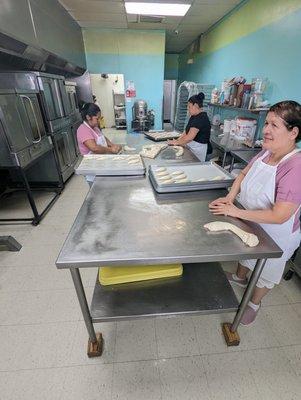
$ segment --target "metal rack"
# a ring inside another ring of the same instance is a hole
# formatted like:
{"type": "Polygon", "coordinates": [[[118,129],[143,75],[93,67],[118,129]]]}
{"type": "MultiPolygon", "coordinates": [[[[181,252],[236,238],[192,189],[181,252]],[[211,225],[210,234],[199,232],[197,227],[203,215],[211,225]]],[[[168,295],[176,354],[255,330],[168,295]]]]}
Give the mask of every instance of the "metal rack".
{"type": "Polygon", "coordinates": [[[117,129],[126,129],[126,119],[125,108],[126,110],[125,103],[125,94],[116,92],[113,91],[113,101],[114,111],[115,121],[115,125],[117,129]]]}
{"type": "Polygon", "coordinates": [[[187,108],[188,99],[192,96],[198,94],[199,92],[203,92],[205,96],[204,103],[204,108],[207,108],[211,94],[211,92],[215,85],[206,84],[202,84],[191,82],[184,81],[180,85],[178,89],[177,97],[176,112],[174,124],[175,130],[182,132],[185,128],[189,119],[189,114],[187,108]]]}

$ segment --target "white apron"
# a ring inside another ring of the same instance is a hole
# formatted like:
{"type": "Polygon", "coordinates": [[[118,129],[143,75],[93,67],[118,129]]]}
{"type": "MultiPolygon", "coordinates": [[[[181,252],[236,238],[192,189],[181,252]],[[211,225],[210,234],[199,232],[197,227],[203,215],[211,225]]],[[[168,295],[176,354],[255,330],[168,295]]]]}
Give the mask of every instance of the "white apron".
{"type": "MultiPolygon", "coordinates": [[[[107,143],[105,138],[101,131],[100,130],[101,135],[98,135],[90,125],[85,122],[84,121],[84,125],[86,125],[93,133],[93,135],[95,139],[97,145],[99,145],[107,147],[107,143]]],[[[95,178],[95,175],[86,175],[85,179],[86,177],[87,182],[93,182],[95,178]]],[[[94,153],[90,151],[89,154],[93,154],[94,153]]]]}
{"type": "MultiPolygon", "coordinates": [[[[241,204],[247,209],[253,210],[258,209],[271,209],[275,202],[275,197],[276,175],[278,165],[301,150],[296,149],[285,156],[277,165],[273,166],[264,163],[263,160],[269,152],[265,152],[261,157],[256,160],[241,183],[241,191],[238,199],[241,204]]],[[[290,219],[282,224],[259,224],[277,244],[283,251],[282,258],[268,259],[265,265],[261,276],[268,281],[278,284],[282,277],[286,262],[293,254],[296,248],[299,246],[301,237],[300,229],[292,233],[295,219],[298,209],[290,219]]],[[[239,262],[253,271],[256,261],[257,260],[243,260],[239,262]]]]}
{"type": "Polygon", "coordinates": [[[201,143],[194,141],[192,141],[188,143],[187,146],[198,159],[202,162],[204,162],[206,158],[207,150],[208,145],[206,144],[201,143]]]}

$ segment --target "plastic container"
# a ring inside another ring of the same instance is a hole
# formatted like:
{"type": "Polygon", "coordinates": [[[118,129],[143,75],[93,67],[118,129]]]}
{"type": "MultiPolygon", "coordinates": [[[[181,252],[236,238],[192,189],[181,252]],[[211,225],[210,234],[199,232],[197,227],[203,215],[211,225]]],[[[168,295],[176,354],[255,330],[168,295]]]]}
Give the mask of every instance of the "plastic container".
{"type": "Polygon", "coordinates": [[[182,264],[174,264],[170,265],[159,265],[137,266],[120,267],[116,266],[112,267],[104,266],[99,268],[99,281],[101,285],[109,285],[118,284],[155,279],[171,277],[180,276],[183,274],[183,268],[182,264]]]}
{"type": "Polygon", "coordinates": [[[251,143],[253,142],[256,130],[257,123],[256,119],[249,118],[239,117],[236,120],[236,127],[237,125],[236,131],[236,135],[238,139],[244,139],[246,142],[251,143]]]}

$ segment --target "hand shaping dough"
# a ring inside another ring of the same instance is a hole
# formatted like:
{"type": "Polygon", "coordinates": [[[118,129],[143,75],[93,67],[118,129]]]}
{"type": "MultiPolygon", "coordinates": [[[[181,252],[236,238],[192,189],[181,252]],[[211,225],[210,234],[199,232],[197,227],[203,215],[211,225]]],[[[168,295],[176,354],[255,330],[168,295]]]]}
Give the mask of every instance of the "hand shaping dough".
{"type": "Polygon", "coordinates": [[[216,221],[204,225],[204,228],[208,229],[210,231],[217,232],[226,230],[230,230],[231,231],[235,234],[247,245],[251,247],[254,247],[259,244],[259,240],[257,236],[254,234],[245,231],[230,223],[225,222],[221,221],[216,221]]]}
{"type": "Polygon", "coordinates": [[[135,151],[136,149],[136,148],[125,145],[124,148],[125,151],[135,151]]]}

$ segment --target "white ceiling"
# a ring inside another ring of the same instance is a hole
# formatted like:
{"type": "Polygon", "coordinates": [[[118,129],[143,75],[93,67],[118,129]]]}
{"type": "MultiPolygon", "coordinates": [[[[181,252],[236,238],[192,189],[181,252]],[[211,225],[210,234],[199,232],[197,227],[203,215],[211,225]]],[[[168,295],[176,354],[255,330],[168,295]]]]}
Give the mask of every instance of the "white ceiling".
{"type": "MultiPolygon", "coordinates": [[[[171,53],[179,53],[197,38],[199,35],[207,30],[214,24],[241,2],[241,0],[138,0],[143,2],[174,3],[187,3],[192,5],[184,17],[165,17],[163,22],[157,23],[139,21],[139,16],[135,15],[127,15],[125,9],[124,0],[59,0],[60,2],[81,27],[90,28],[110,28],[147,29],[162,29],[166,30],[166,52],[171,53]]],[[[129,1],[138,1],[136,0],[126,0],[129,1]]]]}

